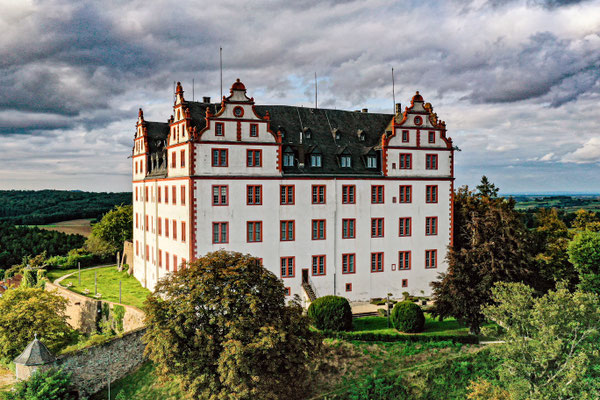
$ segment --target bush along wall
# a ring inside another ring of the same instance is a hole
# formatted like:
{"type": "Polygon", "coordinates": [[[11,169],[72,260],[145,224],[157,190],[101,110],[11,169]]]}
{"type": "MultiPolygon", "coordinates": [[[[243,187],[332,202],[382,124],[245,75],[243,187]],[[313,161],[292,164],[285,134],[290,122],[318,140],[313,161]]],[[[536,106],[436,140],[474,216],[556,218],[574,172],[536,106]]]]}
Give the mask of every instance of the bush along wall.
{"type": "Polygon", "coordinates": [[[478,344],[480,339],[475,335],[406,335],[390,333],[366,332],[349,332],[341,331],[323,330],[321,332],[324,337],[346,340],[350,340],[372,342],[427,342],[450,341],[455,343],[470,344],[478,344]]]}
{"type": "Polygon", "coordinates": [[[352,329],[352,313],[350,305],[347,299],[343,297],[330,295],[318,298],[313,302],[310,305],[308,309],[308,316],[313,320],[316,327],[321,330],[326,329],[336,331],[344,331],[352,329]]]}

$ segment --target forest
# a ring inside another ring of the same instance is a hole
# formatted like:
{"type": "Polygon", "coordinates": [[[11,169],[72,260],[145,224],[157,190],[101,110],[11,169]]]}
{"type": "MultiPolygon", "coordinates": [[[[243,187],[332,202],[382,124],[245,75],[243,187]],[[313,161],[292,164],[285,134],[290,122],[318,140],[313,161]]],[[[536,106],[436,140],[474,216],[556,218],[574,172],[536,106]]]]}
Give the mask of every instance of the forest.
{"type": "Polygon", "coordinates": [[[5,190],[0,192],[0,222],[8,222],[15,225],[38,225],[67,220],[87,218],[98,219],[116,205],[129,205],[133,202],[131,192],[103,192],[99,193],[78,191],[44,190],[37,191],[29,190],[25,191],[17,190],[5,190]]]}

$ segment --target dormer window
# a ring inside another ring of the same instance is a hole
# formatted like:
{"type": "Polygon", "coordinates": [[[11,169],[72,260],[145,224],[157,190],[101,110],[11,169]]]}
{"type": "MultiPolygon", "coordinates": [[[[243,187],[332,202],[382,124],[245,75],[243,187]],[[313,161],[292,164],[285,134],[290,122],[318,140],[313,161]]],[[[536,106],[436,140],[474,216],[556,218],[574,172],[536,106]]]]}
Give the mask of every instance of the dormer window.
{"type": "Polygon", "coordinates": [[[310,159],[310,166],[313,167],[321,167],[322,165],[322,158],[321,154],[311,154],[310,159]]]}
{"type": "Polygon", "coordinates": [[[305,138],[308,139],[312,138],[311,137],[311,130],[308,128],[304,128],[303,130],[305,138]]]}
{"type": "Polygon", "coordinates": [[[340,159],[341,167],[344,168],[350,168],[351,166],[351,156],[349,155],[342,155],[340,159]]]}
{"type": "Polygon", "coordinates": [[[359,141],[365,141],[366,136],[365,135],[364,131],[360,129],[359,129],[357,133],[359,141]]]}
{"type": "Polygon", "coordinates": [[[367,164],[367,168],[376,168],[377,166],[377,160],[375,155],[368,155],[366,158],[367,164]]]}
{"type": "Polygon", "coordinates": [[[334,128],[332,131],[333,135],[334,133],[335,140],[340,140],[340,132],[338,128],[334,128]]]}
{"type": "Polygon", "coordinates": [[[283,157],[283,166],[286,167],[292,167],[294,164],[294,154],[291,152],[284,152],[283,157]]]}

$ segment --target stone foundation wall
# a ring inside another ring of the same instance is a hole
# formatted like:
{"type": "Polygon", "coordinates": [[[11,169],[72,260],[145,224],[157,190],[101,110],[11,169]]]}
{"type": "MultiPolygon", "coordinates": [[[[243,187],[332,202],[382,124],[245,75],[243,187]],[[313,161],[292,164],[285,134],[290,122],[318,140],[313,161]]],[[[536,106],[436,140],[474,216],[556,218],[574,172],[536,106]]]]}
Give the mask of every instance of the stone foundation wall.
{"type": "Polygon", "coordinates": [[[107,386],[109,379],[111,383],[123,377],[144,362],[144,352],[145,346],[141,339],[145,332],[145,327],[124,334],[105,343],[62,355],[56,360],[56,366],[72,374],[70,381],[83,399],[98,392],[107,386]]]}

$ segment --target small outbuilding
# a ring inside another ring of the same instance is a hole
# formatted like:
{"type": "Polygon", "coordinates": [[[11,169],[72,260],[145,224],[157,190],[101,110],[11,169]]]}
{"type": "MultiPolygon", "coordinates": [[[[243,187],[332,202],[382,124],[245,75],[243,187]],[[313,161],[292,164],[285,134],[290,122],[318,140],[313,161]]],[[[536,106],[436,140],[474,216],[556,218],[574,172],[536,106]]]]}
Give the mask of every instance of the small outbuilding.
{"type": "Polygon", "coordinates": [[[55,364],[56,359],[46,346],[35,335],[34,339],[14,361],[16,368],[16,376],[17,380],[27,380],[35,371],[39,370],[43,371],[51,368],[55,364]]]}

